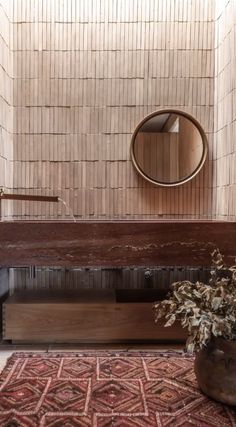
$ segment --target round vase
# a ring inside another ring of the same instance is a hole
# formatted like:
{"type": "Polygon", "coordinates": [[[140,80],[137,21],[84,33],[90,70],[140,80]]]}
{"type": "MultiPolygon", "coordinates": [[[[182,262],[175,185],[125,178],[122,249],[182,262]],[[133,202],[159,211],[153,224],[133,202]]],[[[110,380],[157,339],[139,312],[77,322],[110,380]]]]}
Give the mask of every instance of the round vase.
{"type": "Polygon", "coordinates": [[[212,339],[206,347],[196,353],[194,368],[199,387],[206,395],[220,402],[230,405],[236,405],[236,340],[231,341],[220,337],[212,339]]]}

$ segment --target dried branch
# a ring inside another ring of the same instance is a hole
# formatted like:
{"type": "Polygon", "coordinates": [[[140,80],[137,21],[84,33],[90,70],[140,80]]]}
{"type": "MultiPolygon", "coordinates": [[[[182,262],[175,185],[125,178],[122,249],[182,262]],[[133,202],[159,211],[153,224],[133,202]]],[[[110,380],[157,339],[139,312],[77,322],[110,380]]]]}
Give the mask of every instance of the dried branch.
{"type": "Polygon", "coordinates": [[[236,325],[236,265],[228,268],[224,265],[223,258],[218,249],[212,253],[213,268],[210,279],[208,283],[184,281],[176,282],[171,285],[171,290],[168,299],[154,304],[155,318],[156,323],[160,318],[165,318],[166,322],[165,326],[170,326],[176,321],[180,321],[182,326],[188,330],[188,339],[186,345],[187,351],[196,351],[207,345],[212,336],[221,336],[227,339],[232,339],[236,338],[235,323],[236,325]]]}

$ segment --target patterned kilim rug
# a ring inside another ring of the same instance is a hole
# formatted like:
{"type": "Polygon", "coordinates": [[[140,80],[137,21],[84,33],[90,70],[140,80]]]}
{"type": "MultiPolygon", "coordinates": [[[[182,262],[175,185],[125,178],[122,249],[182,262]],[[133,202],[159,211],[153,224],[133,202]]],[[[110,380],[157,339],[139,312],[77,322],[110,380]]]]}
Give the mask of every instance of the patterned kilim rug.
{"type": "Polygon", "coordinates": [[[0,377],[0,427],[36,427],[40,426],[55,427],[111,427],[150,427],[155,426],[162,427],[196,426],[203,427],[208,426],[217,427],[236,426],[236,411],[213,401],[204,396],[198,389],[193,369],[193,357],[178,353],[138,352],[125,352],[116,352],[65,353],[61,354],[49,353],[16,353],[8,360],[7,364],[0,377]]]}

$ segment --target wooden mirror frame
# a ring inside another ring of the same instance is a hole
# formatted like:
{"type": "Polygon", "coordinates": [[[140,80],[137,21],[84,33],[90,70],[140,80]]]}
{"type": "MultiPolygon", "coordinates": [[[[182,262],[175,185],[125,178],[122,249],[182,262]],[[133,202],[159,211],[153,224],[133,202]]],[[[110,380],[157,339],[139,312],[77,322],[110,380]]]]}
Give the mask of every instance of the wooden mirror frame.
{"type": "Polygon", "coordinates": [[[180,110],[174,109],[162,109],[153,112],[145,117],[137,126],[132,136],[130,149],[131,155],[131,160],[137,172],[146,180],[155,185],[166,187],[172,187],[181,185],[189,181],[195,177],[199,172],[203,166],[205,162],[208,152],[208,143],[206,135],[202,127],[198,121],[194,117],[187,113],[180,110]],[[172,183],[167,183],[160,181],[155,180],[146,175],[140,167],[136,159],[134,150],[136,137],[141,128],[147,121],[156,116],[163,114],[169,114],[172,113],[184,117],[187,119],[193,123],[193,124],[198,130],[201,136],[203,145],[203,151],[201,159],[198,165],[191,174],[184,178],[180,180],[171,182],[172,183]]]}

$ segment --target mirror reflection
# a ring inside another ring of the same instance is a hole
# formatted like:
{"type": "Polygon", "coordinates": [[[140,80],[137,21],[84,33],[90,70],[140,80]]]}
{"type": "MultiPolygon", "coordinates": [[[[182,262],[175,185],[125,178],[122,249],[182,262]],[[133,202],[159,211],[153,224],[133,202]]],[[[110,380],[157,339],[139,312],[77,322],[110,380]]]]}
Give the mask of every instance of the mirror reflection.
{"type": "Polygon", "coordinates": [[[132,153],[132,158],[137,169],[145,177],[153,182],[163,185],[176,185],[191,178],[201,167],[205,159],[206,153],[206,143],[204,133],[196,121],[176,112],[157,113],[146,119],[133,136],[132,153]]]}

